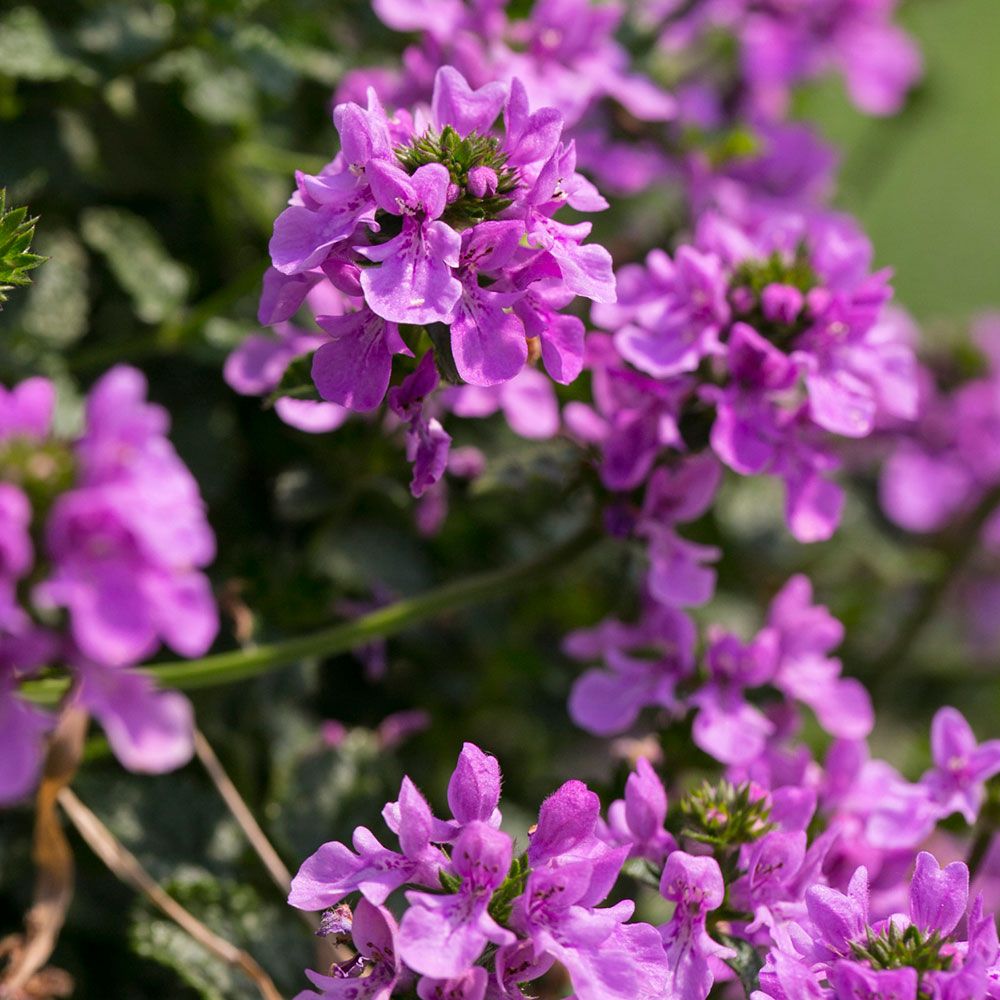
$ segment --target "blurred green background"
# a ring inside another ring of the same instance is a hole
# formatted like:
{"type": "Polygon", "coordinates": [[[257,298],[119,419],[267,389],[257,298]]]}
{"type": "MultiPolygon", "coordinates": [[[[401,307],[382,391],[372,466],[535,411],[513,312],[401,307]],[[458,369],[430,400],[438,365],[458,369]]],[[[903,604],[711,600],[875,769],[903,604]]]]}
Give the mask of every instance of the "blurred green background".
{"type": "Polygon", "coordinates": [[[847,109],[836,85],[816,89],[802,102],[803,115],[817,118],[829,139],[844,150],[841,204],[860,218],[873,239],[879,263],[895,268],[897,299],[921,319],[963,319],[972,311],[996,307],[1000,298],[1000,74],[997,70],[997,55],[1000,50],[1000,7],[992,0],[913,0],[903,6],[899,21],[916,37],[925,57],[926,80],[902,115],[892,120],[865,119],[847,109]]]}
{"type": "MultiPolygon", "coordinates": [[[[251,612],[260,640],[328,625],[342,600],[369,601],[373,592],[402,595],[536,554],[586,516],[586,490],[563,490],[579,459],[565,443],[525,443],[494,421],[456,429],[456,442],[477,444],[489,457],[489,473],[474,485],[451,488],[452,513],[442,534],[427,541],[415,531],[404,456],[375,426],[355,421],[334,435],[311,437],[286,428],[256,400],[235,397],[219,374],[226,353],[256,327],[254,314],[271,222],[287,196],[295,166],[316,169],[334,150],[329,97],[344,68],[358,59],[390,63],[405,41],[381,28],[365,0],[177,0],[155,3],[60,0],[37,5],[0,5],[0,184],[41,218],[35,246],[51,258],[0,314],[0,380],[7,384],[41,370],[59,381],[63,426],[71,426],[80,394],[109,364],[128,360],[148,373],[152,396],[172,412],[173,439],[200,482],[220,544],[213,580],[226,612],[219,648],[234,647],[234,622],[251,612]]],[[[463,738],[476,740],[499,756],[505,772],[505,812],[526,827],[540,799],[569,775],[589,779],[610,796],[620,785],[624,767],[568,723],[564,703],[577,668],[558,652],[563,634],[608,614],[631,615],[642,568],[640,551],[608,543],[552,579],[391,639],[387,678],[372,682],[353,655],[300,665],[252,683],[197,694],[199,722],[289,865],[358,822],[373,823],[406,768],[441,809],[445,783],[463,738]],[[417,706],[429,712],[433,725],[396,752],[381,748],[373,731],[388,713],[417,706]],[[339,750],[323,745],[319,725],[338,718],[352,731],[339,750]]],[[[1000,17],[997,0],[910,0],[902,17],[924,50],[928,76],[906,111],[895,120],[865,120],[848,107],[836,82],[811,88],[797,104],[843,151],[842,206],[857,214],[874,239],[878,261],[896,269],[897,299],[936,331],[952,331],[973,312],[1000,303],[996,263],[1000,246],[1000,76],[995,69],[1000,17]]],[[[945,700],[963,706],[982,735],[995,735],[998,703],[991,651],[971,665],[957,620],[940,615],[892,675],[876,663],[920,583],[944,571],[941,553],[888,527],[876,510],[873,475],[864,470],[853,484],[844,528],[831,543],[807,548],[793,544],[783,526],[778,491],[768,482],[729,483],[716,515],[697,527],[700,540],[725,544],[719,600],[702,617],[751,629],[786,576],[803,568],[850,630],[843,654],[849,671],[876,685],[881,715],[874,746],[912,774],[926,762],[926,722],[945,700]]],[[[165,884],[206,921],[252,949],[289,995],[301,988],[312,942],[268,882],[196,765],[160,779],[126,775],[95,736],[76,790],[165,884]]],[[[53,962],[73,975],[77,997],[231,1000],[256,995],[239,976],[217,965],[122,887],[75,841],[80,872],[74,905],[53,962]]],[[[0,814],[0,934],[17,930],[31,893],[30,810],[0,814]]],[[[682,728],[667,741],[668,771],[686,736],[682,728]]]]}

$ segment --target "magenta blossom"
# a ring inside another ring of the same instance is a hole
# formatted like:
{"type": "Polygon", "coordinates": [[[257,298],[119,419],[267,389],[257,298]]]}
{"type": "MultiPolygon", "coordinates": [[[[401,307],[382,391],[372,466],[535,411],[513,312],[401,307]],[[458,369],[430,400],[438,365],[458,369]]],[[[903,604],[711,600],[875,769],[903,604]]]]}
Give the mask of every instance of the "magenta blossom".
{"type": "Polygon", "coordinates": [[[185,657],[205,654],[219,629],[216,605],[204,568],[213,560],[215,544],[197,484],[166,437],[169,423],[165,410],[146,401],[146,380],[137,370],[120,365],[99,378],[87,396],[82,432],[70,441],[52,434],[55,387],[44,378],[29,379],[10,391],[0,387],[0,575],[0,709],[6,766],[0,784],[0,801],[10,801],[30,792],[39,774],[44,736],[55,719],[17,698],[18,682],[44,666],[66,668],[75,682],[69,700],[82,705],[102,723],[116,757],[130,770],[159,773],[185,764],[194,751],[191,704],[179,693],[157,691],[153,681],[129,669],[157,651],[162,642],[185,657]],[[58,609],[65,609],[64,622],[44,629],[34,623],[58,609]],[[32,587],[19,587],[31,573],[32,587]]]}

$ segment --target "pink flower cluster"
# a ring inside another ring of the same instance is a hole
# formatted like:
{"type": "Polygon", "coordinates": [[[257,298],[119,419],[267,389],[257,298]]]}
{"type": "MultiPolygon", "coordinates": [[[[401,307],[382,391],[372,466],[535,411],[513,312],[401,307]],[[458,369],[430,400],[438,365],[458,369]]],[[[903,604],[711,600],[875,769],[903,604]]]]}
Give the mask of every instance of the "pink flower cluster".
{"type": "Polygon", "coordinates": [[[702,1000],[745,967],[739,949],[749,947],[761,957],[757,1000],[853,1000],[859,997],[987,996],[1000,975],[1000,950],[995,923],[979,895],[967,915],[970,874],[964,863],[941,866],[927,851],[916,854],[905,913],[901,910],[913,848],[927,834],[919,803],[938,819],[980,800],[984,779],[1000,770],[1000,740],[979,747],[960,714],[945,708],[934,721],[935,765],[917,786],[908,786],[885,765],[836,746],[823,767],[758,767],[751,753],[742,776],[687,791],[672,810],[662,781],[642,757],[604,820],[597,797],[579,781],[569,781],[547,798],[521,846],[503,828],[498,761],[466,743],[447,789],[451,818],[439,820],[408,777],[382,814],[400,849],[387,848],[365,826],[354,830],[353,846],[329,842],[304,862],[292,884],[290,903],[305,910],[326,910],[319,933],[353,941],[355,954],[326,973],[308,973],[316,991],[303,991],[296,1000],[413,995],[426,999],[520,1000],[526,987],[558,962],[567,970],[578,1000],[664,998],[702,1000]],[[631,921],[632,899],[600,907],[615,885],[632,878],[655,883],[674,911],[659,927],[631,921]],[[388,906],[391,896],[408,886],[399,923],[388,906]],[[908,813],[890,813],[893,796],[907,798],[908,813]]]}
{"type": "Polygon", "coordinates": [[[190,705],[180,693],[157,691],[151,678],[130,669],[165,644],[183,656],[199,656],[209,648],[218,630],[217,606],[203,569],[214,557],[215,543],[195,481],[167,439],[168,417],[162,408],[146,401],[146,381],[137,370],[119,365],[95,383],[86,400],[83,430],[70,441],[53,433],[55,386],[45,378],[30,378],[10,390],[0,387],[0,756],[0,802],[14,801],[32,790],[41,765],[44,738],[55,719],[17,696],[18,682],[46,666],[68,668],[75,681],[71,698],[101,721],[115,754],[130,770],[159,772],[177,767],[191,757],[193,728],[190,705]]]}

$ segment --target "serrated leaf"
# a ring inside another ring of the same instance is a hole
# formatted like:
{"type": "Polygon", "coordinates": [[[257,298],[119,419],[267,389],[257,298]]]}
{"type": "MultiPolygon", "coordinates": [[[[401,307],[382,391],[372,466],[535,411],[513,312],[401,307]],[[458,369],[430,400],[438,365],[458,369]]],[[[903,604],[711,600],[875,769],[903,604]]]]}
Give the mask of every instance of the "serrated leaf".
{"type": "Polygon", "coordinates": [[[27,252],[34,234],[36,219],[28,217],[26,208],[19,207],[6,212],[6,191],[0,187],[0,304],[6,301],[5,292],[17,286],[23,286],[31,283],[27,272],[39,266],[46,258],[40,255],[27,252]]]}
{"type": "Polygon", "coordinates": [[[191,283],[189,272],[169,255],[155,230],[143,219],[123,209],[107,207],[85,209],[81,218],[81,233],[89,246],[104,256],[110,269],[121,286],[133,300],[138,318],[149,323],[161,322],[173,314],[187,299],[191,283]]]}
{"type": "Polygon", "coordinates": [[[51,81],[74,77],[89,84],[97,81],[97,74],[83,63],[62,51],[54,33],[34,7],[24,6],[10,11],[0,22],[0,75],[36,81],[51,81]]]}

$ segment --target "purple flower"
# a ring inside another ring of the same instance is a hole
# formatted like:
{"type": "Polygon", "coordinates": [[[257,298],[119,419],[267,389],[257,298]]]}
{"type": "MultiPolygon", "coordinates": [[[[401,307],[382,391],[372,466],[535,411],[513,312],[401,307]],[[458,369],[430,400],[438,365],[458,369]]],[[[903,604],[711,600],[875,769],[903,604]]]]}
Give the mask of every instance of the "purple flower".
{"type": "Polygon", "coordinates": [[[200,656],[209,648],[218,628],[217,610],[208,581],[199,570],[214,558],[214,540],[196,484],[166,438],[167,413],[145,401],[146,382],[139,372],[119,365],[101,378],[87,400],[87,430],[75,447],[79,468],[77,485],[55,502],[46,524],[46,549],[54,571],[34,592],[38,603],[68,608],[72,635],[85,658],[113,666],[135,663],[152,653],[162,640],[184,656],[200,656]]]}
{"type": "Polygon", "coordinates": [[[390,409],[401,419],[407,421],[406,444],[407,457],[413,466],[411,493],[418,498],[442,478],[447,467],[451,438],[436,418],[425,414],[425,401],[439,383],[433,352],[428,352],[421,360],[414,372],[405,378],[400,385],[390,390],[388,400],[390,409]]]}
{"type": "Polygon", "coordinates": [[[377,315],[394,322],[419,324],[448,321],[462,292],[461,283],[452,275],[452,268],[458,267],[461,236],[447,224],[438,221],[445,208],[450,179],[447,169],[439,163],[425,164],[408,177],[401,167],[374,161],[369,168],[370,182],[378,205],[383,211],[404,217],[401,234],[386,243],[360,248],[365,257],[382,266],[362,269],[361,282],[367,303],[377,315]]]}
{"type": "Polygon", "coordinates": [[[433,818],[424,798],[408,778],[404,777],[395,811],[401,853],[385,848],[366,827],[356,827],[352,840],[356,854],[339,841],[326,843],[303,863],[292,882],[289,903],[299,909],[320,910],[335,904],[357,890],[371,903],[380,906],[394,890],[407,883],[437,886],[437,872],[445,860],[440,852],[431,845],[433,818]]]}
{"type": "Polygon", "coordinates": [[[49,380],[41,377],[34,377],[25,380],[10,390],[0,386],[0,441],[21,438],[36,440],[44,438],[50,429],[55,402],[54,386],[49,380]]]}
{"type": "Polygon", "coordinates": [[[930,793],[940,818],[959,811],[970,825],[975,823],[984,800],[986,781],[1000,772],[1000,740],[989,740],[979,745],[969,724],[956,708],[945,707],[938,710],[933,719],[931,730],[931,743],[934,765],[921,779],[921,783],[930,793]]]}
{"type": "Polygon", "coordinates": [[[81,662],[75,666],[79,681],[76,698],[102,724],[114,754],[124,766],[135,772],[160,773],[172,770],[187,763],[194,754],[194,721],[192,707],[187,698],[178,692],[157,690],[152,679],[136,672],[81,662]]]}
{"type": "Polygon", "coordinates": [[[766,739],[774,729],[772,723],[744,698],[744,688],[761,686],[771,681],[777,664],[778,637],[774,631],[766,629],[746,645],[734,636],[717,629],[710,629],[706,665],[710,680],[689,699],[697,708],[692,731],[692,739],[702,749],[724,763],[735,764],[756,757],[763,751],[766,739]]]}
{"type": "Polygon", "coordinates": [[[525,229],[520,222],[484,222],[463,234],[458,276],[461,289],[452,325],[452,349],[458,373],[464,381],[474,386],[492,386],[508,382],[522,371],[528,355],[524,325],[518,315],[509,309],[519,297],[519,293],[481,287],[478,273],[500,270],[508,264],[518,250],[525,229]]]}
{"type": "Polygon", "coordinates": [[[812,708],[823,727],[833,736],[851,740],[862,739],[869,734],[874,724],[874,713],[869,694],[859,681],[840,677],[841,661],[825,655],[842,641],[844,628],[823,606],[812,604],[812,585],[805,576],[798,575],[788,581],[772,602],[768,615],[768,626],[777,632],[779,639],[778,665],[773,683],[789,697],[802,702],[812,708]]]}
{"type": "Polygon", "coordinates": [[[448,784],[447,799],[455,821],[461,825],[483,821],[495,827],[500,825],[499,806],[501,778],[499,764],[496,758],[484,752],[474,744],[466,742],[460,754],[455,769],[448,784]]]}
{"type": "MultiPolygon", "coordinates": [[[[324,344],[321,338],[297,329],[284,322],[278,322],[274,327],[275,337],[254,334],[246,338],[226,359],[223,374],[228,385],[240,394],[258,396],[267,394],[277,387],[288,366],[295,358],[311,353],[324,344]]],[[[284,422],[307,433],[319,433],[337,429],[350,415],[344,407],[335,403],[326,403],[283,397],[276,401],[275,410],[284,422]]]]}
{"type": "Polygon", "coordinates": [[[386,910],[361,898],[354,910],[351,933],[357,953],[355,958],[332,968],[332,975],[323,975],[309,970],[305,973],[318,992],[307,990],[298,994],[294,1000],[388,1000],[404,974],[397,955],[396,944],[397,928],[392,915],[386,910]]]}
{"type": "Polygon", "coordinates": [[[483,1000],[486,994],[488,979],[487,970],[479,965],[470,969],[461,976],[445,980],[423,977],[417,985],[417,996],[422,1000],[483,1000]]]}
{"type": "Polygon", "coordinates": [[[362,412],[374,409],[382,403],[389,385],[393,354],[413,355],[400,336],[396,324],[387,322],[364,305],[359,311],[338,316],[320,316],[316,321],[329,336],[329,340],[320,343],[313,356],[311,375],[318,391],[323,398],[348,409],[362,412]]]}
{"type": "Polygon", "coordinates": [[[410,905],[400,925],[399,950],[403,961],[411,968],[424,975],[440,979],[457,978],[469,971],[488,942],[498,945],[513,944],[514,935],[497,924],[487,911],[493,893],[504,881],[511,863],[513,847],[510,837],[477,819],[465,825],[452,846],[450,872],[462,881],[456,893],[445,895],[408,892],[407,899],[410,905]]]}
{"type": "Polygon", "coordinates": [[[654,278],[664,292],[655,313],[647,307],[639,313],[642,325],[625,325],[615,336],[615,345],[626,360],[653,377],[664,378],[697,369],[703,357],[720,352],[719,334],[730,315],[726,294],[726,279],[719,260],[689,247],[681,247],[672,262],[667,257],[657,258],[663,269],[654,278]]]}
{"type": "Polygon", "coordinates": [[[667,981],[663,995],[675,996],[680,1000],[706,1000],[714,981],[709,958],[732,957],[732,951],[711,939],[706,930],[707,913],[721,906],[724,898],[724,882],[717,862],[711,857],[695,857],[682,851],[674,851],[667,859],[661,878],[660,893],[676,907],[670,921],[660,929],[666,953],[666,967],[667,981]]]}
{"type": "Polygon", "coordinates": [[[170,422],[164,409],[146,402],[146,381],[137,370],[119,365],[100,378],[87,396],[82,433],[71,442],[52,435],[50,428],[55,399],[52,383],[33,378],[10,391],[0,388],[0,553],[0,704],[5,760],[11,762],[0,784],[0,800],[19,798],[31,790],[39,773],[43,737],[55,720],[16,697],[18,682],[43,666],[66,668],[76,684],[68,700],[82,705],[102,723],[114,754],[130,770],[159,773],[185,764],[193,752],[193,722],[190,703],[177,692],[157,692],[151,679],[130,669],[165,643],[184,656],[200,656],[210,647],[218,628],[217,608],[203,569],[214,557],[215,542],[197,485],[166,437],[170,422]],[[43,629],[33,623],[57,608],[66,608],[65,623],[43,629]],[[31,535],[45,539],[41,551],[35,551],[31,535]],[[19,587],[31,572],[33,587],[19,587]]]}
{"type": "MultiPolygon", "coordinates": [[[[564,205],[589,212],[608,207],[592,185],[577,173],[574,146],[561,142],[563,115],[549,107],[532,111],[522,83],[485,82],[477,89],[452,65],[431,72],[430,108],[388,117],[370,88],[365,109],[350,101],[336,105],[334,115],[342,151],[318,176],[297,175],[297,192],[277,221],[271,247],[273,268],[266,276],[259,314],[267,323],[288,320],[306,299],[329,338],[316,340],[312,376],[323,399],[350,410],[370,411],[380,404],[391,381],[392,355],[411,353],[395,324],[436,327],[431,333],[444,370],[452,365],[467,385],[485,388],[507,385],[523,372],[531,344],[554,379],[567,384],[582,370],[583,322],[560,312],[579,294],[605,303],[614,299],[615,282],[609,252],[597,245],[582,245],[590,224],[565,225],[552,217],[564,205]],[[333,291],[337,309],[324,312],[319,300],[333,291]]],[[[444,474],[450,438],[435,416],[408,413],[407,450],[415,466],[412,490],[419,497],[444,474]]],[[[542,394],[537,388],[530,400],[512,390],[506,405],[514,424],[537,436],[554,434],[558,426],[554,404],[548,406],[541,426],[527,411],[542,394]]],[[[394,23],[424,23],[424,16],[403,15],[397,10],[386,14],[394,23]]],[[[279,406],[296,410],[317,405],[309,400],[280,399],[279,406]]],[[[298,418],[319,428],[317,413],[298,418]]],[[[234,374],[247,351],[231,363],[234,374]]],[[[248,392],[238,374],[232,382],[248,392]]]]}
{"type": "Polygon", "coordinates": [[[570,714],[576,724],[598,735],[608,735],[623,731],[632,725],[644,707],[658,706],[679,714],[681,705],[676,693],[677,684],[694,671],[695,628],[690,619],[679,611],[651,603],[639,625],[632,627],[611,619],[594,629],[574,632],[565,641],[564,650],[575,659],[602,659],[607,669],[589,669],[574,685],[569,704],[570,714]]]}
{"type": "Polygon", "coordinates": [[[557,435],[560,425],[559,403],[550,381],[534,368],[525,367],[513,379],[500,385],[488,387],[470,385],[453,388],[447,392],[445,402],[451,412],[462,418],[486,418],[501,409],[510,429],[525,439],[547,439],[557,435]]]}
{"type": "Polygon", "coordinates": [[[677,847],[674,838],[663,828],[667,812],[667,795],[662,783],[648,760],[640,757],[636,762],[635,771],[627,778],[624,799],[613,802],[608,811],[609,832],[614,843],[630,845],[629,857],[644,857],[654,864],[662,864],[667,855],[677,847]]]}
{"type": "Polygon", "coordinates": [[[16,695],[18,680],[48,662],[56,651],[57,644],[51,634],[32,625],[20,609],[6,602],[5,595],[0,590],[0,758],[5,762],[0,772],[0,805],[17,801],[31,792],[37,783],[43,761],[45,736],[55,723],[54,717],[16,695]]]}
{"type": "Polygon", "coordinates": [[[531,938],[537,956],[548,955],[560,962],[568,970],[577,1000],[651,1000],[664,996],[669,974],[665,968],[662,943],[655,929],[645,924],[624,924],[634,906],[627,901],[610,908],[594,908],[607,892],[607,883],[594,881],[594,865],[587,860],[532,871],[522,896],[515,901],[510,925],[531,938]]]}

